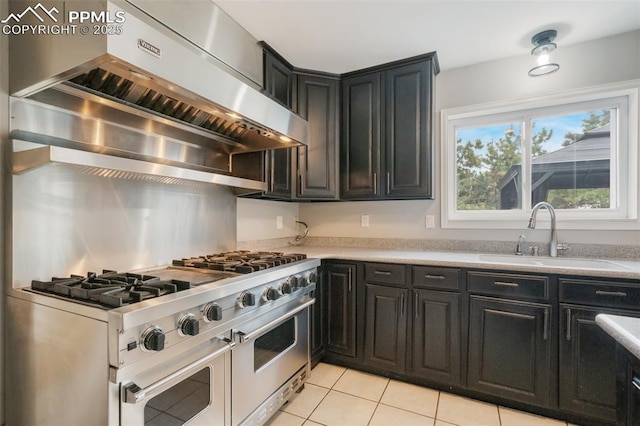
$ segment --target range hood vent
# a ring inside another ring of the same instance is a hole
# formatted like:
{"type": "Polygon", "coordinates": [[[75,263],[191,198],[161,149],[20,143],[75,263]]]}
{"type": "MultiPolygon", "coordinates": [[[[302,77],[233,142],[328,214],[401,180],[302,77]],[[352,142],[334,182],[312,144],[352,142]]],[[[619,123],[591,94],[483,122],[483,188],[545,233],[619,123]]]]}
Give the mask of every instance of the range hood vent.
{"type": "MultiPolygon", "coordinates": [[[[98,95],[103,95],[115,100],[119,100],[125,104],[132,104],[149,111],[179,120],[232,139],[240,139],[247,130],[247,125],[238,121],[220,117],[166,95],[156,90],[137,84],[118,75],[99,68],[97,68],[89,72],[81,75],[70,80],[72,86],[86,89],[98,95]]],[[[254,127],[249,130],[259,133],[268,134],[267,130],[254,127]]]]}
{"type": "MultiPolygon", "coordinates": [[[[155,127],[178,127],[184,134],[182,141],[215,149],[227,155],[305,145],[308,141],[308,123],[264,94],[256,82],[256,75],[262,76],[261,63],[259,73],[242,69],[242,57],[262,55],[258,42],[213,3],[205,0],[190,1],[188,5],[144,0],[105,0],[81,3],[66,2],[67,8],[78,6],[92,9],[96,16],[123,16],[124,20],[113,34],[26,34],[10,38],[10,92],[13,97],[26,98],[69,110],[73,113],[100,119],[96,114],[103,104],[133,117],[124,121],[136,120],[141,116],[149,117],[155,127]],[[237,63],[230,63],[236,53],[237,63]]],[[[28,2],[12,1],[10,6],[14,14],[20,15],[28,2]]],[[[35,18],[27,14],[23,16],[24,24],[35,18]]]]}

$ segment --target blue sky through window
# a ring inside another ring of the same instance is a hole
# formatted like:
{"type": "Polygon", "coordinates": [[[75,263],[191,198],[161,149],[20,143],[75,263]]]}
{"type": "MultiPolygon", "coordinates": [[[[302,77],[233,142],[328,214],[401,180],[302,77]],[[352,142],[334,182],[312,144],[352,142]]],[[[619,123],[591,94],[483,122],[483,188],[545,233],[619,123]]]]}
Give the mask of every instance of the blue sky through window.
{"type": "MultiPolygon", "coordinates": [[[[533,120],[534,128],[534,132],[539,132],[542,128],[553,129],[554,133],[552,138],[544,144],[544,148],[549,152],[561,149],[566,132],[581,133],[582,129],[582,120],[589,117],[588,111],[580,113],[567,115],[546,117],[533,120]]],[[[520,123],[509,123],[502,124],[469,128],[460,128],[456,130],[456,139],[461,139],[463,144],[469,141],[473,142],[477,139],[480,139],[486,147],[486,144],[492,141],[497,141],[512,129],[516,134],[520,132],[520,123]]],[[[476,152],[479,154],[486,152],[485,148],[476,152]]]]}

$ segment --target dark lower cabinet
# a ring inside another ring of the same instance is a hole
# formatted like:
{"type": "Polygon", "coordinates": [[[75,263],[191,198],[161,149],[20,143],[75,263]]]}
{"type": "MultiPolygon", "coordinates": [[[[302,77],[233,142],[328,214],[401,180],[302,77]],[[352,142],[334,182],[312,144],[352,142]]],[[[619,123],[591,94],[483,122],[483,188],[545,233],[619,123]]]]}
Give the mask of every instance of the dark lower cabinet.
{"type": "Polygon", "coordinates": [[[620,344],[616,344],[617,385],[617,405],[616,426],[636,426],[640,425],[640,361],[620,344]]]}
{"type": "Polygon", "coordinates": [[[366,304],[365,309],[364,364],[369,366],[376,367],[395,372],[404,373],[406,364],[408,301],[408,289],[371,284],[365,284],[365,291],[366,304]]]}
{"type": "Polygon", "coordinates": [[[559,371],[560,384],[559,389],[559,405],[561,409],[596,418],[605,422],[614,423],[616,416],[616,370],[614,362],[615,356],[615,340],[597,325],[595,321],[595,316],[601,313],[631,316],[639,316],[633,312],[589,307],[583,307],[565,304],[561,304],[560,323],[559,363],[561,367],[559,371]]]}
{"type": "Polygon", "coordinates": [[[468,388],[477,391],[525,403],[541,406],[549,406],[552,374],[551,333],[550,315],[552,309],[550,305],[516,301],[471,295],[469,321],[468,388]]]}
{"type": "Polygon", "coordinates": [[[352,357],[357,356],[356,335],[356,266],[351,264],[326,263],[324,267],[324,282],[326,314],[325,350],[331,352],[352,357]]]}
{"type": "Polygon", "coordinates": [[[436,381],[450,385],[459,385],[461,381],[461,350],[460,295],[456,293],[440,291],[418,289],[413,291],[413,298],[412,335],[411,364],[408,372],[410,375],[436,381]]]}
{"type": "Polygon", "coordinates": [[[316,365],[322,357],[324,353],[324,329],[323,325],[324,321],[324,307],[325,303],[324,278],[324,273],[322,265],[318,270],[316,282],[315,299],[315,303],[311,305],[309,313],[310,319],[310,324],[309,329],[310,335],[310,354],[312,367],[316,365]]]}

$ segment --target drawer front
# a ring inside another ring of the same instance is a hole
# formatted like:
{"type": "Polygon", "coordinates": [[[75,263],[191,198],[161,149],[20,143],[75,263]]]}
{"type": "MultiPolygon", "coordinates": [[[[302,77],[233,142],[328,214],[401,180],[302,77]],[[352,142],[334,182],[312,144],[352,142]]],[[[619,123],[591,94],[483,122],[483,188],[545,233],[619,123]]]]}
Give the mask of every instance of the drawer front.
{"type": "Polygon", "coordinates": [[[535,275],[513,274],[507,274],[490,272],[470,271],[468,274],[468,289],[471,293],[528,299],[545,300],[549,300],[549,278],[545,276],[535,275]]]}
{"type": "Polygon", "coordinates": [[[406,276],[407,266],[398,264],[369,263],[365,263],[365,271],[364,278],[366,282],[388,283],[395,284],[406,284],[406,276]]]}
{"type": "Polygon", "coordinates": [[[640,284],[611,282],[595,280],[583,280],[559,278],[560,290],[560,301],[570,303],[602,306],[640,310],[640,284]]]}
{"type": "Polygon", "coordinates": [[[413,286],[420,287],[441,289],[460,290],[460,270],[458,269],[436,267],[424,266],[413,266],[412,270],[413,282],[413,286]]]}

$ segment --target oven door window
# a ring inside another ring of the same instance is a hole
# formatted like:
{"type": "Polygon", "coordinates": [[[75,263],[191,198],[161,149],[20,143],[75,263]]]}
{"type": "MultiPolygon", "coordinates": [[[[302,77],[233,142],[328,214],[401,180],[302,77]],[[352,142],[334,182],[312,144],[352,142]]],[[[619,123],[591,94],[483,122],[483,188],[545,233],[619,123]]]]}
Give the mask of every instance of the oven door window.
{"type": "Polygon", "coordinates": [[[254,371],[257,371],[294,345],[296,340],[295,333],[296,324],[295,317],[293,317],[266,333],[254,341],[254,371]]]}
{"type": "Polygon", "coordinates": [[[195,417],[206,408],[208,407],[212,399],[211,390],[211,369],[207,367],[180,382],[149,400],[145,406],[144,417],[144,425],[155,426],[182,425],[195,417]]]}

